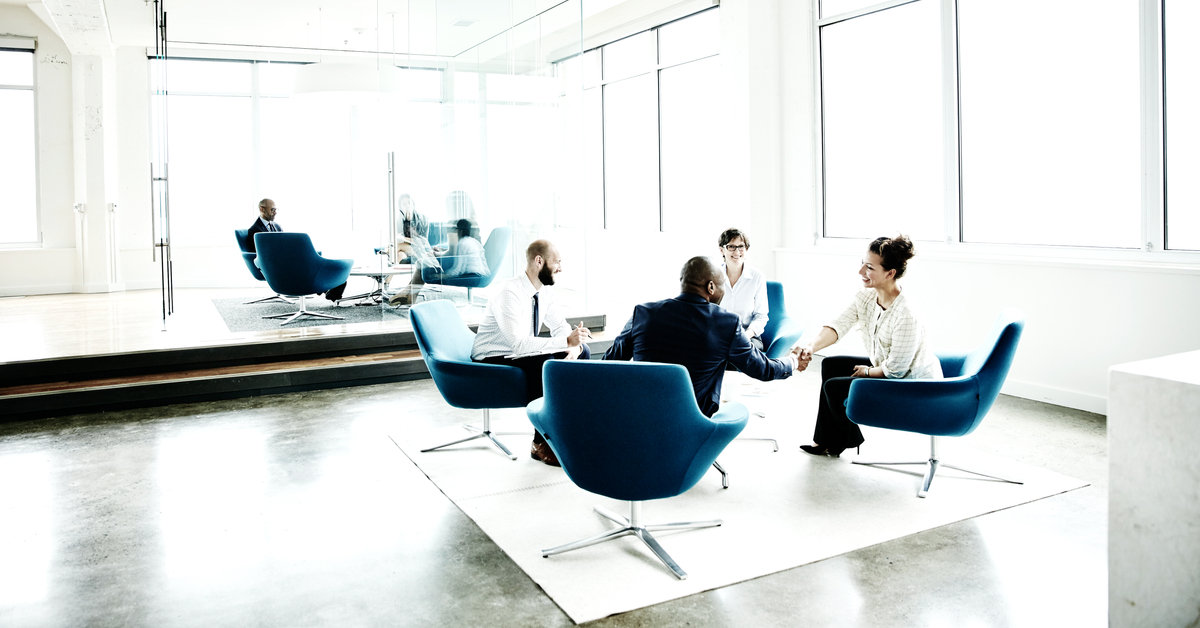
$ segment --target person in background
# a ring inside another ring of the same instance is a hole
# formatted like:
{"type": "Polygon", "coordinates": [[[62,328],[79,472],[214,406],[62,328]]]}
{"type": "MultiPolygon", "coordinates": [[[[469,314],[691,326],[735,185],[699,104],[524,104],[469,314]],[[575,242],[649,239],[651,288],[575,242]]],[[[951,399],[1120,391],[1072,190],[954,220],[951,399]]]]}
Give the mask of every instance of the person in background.
{"type": "Polygon", "coordinates": [[[896,238],[880,237],[871,242],[859,268],[863,288],[840,316],[823,328],[809,345],[801,348],[801,353],[808,356],[835,343],[855,327],[860,328],[869,356],[832,356],[824,358],[821,365],[822,387],[812,445],[802,445],[800,449],[810,454],[838,457],[846,448],[856,448],[864,442],[860,428],[847,417],[845,405],[853,379],[861,377],[900,379],[941,379],[941,363],[928,346],[926,330],[897,282],[905,274],[907,262],[916,254],[911,240],[902,234],[896,238]]]}
{"type": "MultiPolygon", "coordinates": [[[[258,204],[259,216],[248,230],[250,248],[251,252],[255,252],[254,241],[254,234],[262,232],[283,232],[282,228],[275,220],[278,211],[273,200],[265,197],[258,204]]],[[[341,298],[346,287],[346,282],[324,293],[325,298],[334,302],[341,298]]]]}
{"type": "Polygon", "coordinates": [[[458,241],[454,256],[444,258],[443,261],[450,264],[445,270],[445,277],[480,276],[487,275],[489,271],[483,246],[479,241],[470,235],[472,228],[470,221],[464,218],[457,221],[456,226],[458,241]]]}
{"type": "MultiPolygon", "coordinates": [[[[532,242],[526,249],[527,266],[524,272],[502,283],[499,290],[488,304],[474,340],[472,355],[473,361],[519,367],[525,374],[527,403],[543,396],[541,367],[550,359],[590,359],[591,351],[585,342],[591,338],[590,331],[581,325],[574,328],[566,321],[554,298],[555,275],[562,271],[562,261],[559,251],[550,241],[542,239],[532,242]],[[538,337],[543,323],[550,329],[551,337],[538,337]]],[[[535,431],[531,449],[531,458],[552,466],[560,466],[554,453],[541,435],[535,431]]]]}
{"type": "Polygon", "coordinates": [[[424,284],[423,274],[426,268],[440,273],[442,269],[437,253],[434,248],[430,246],[426,236],[429,229],[429,224],[425,216],[414,211],[411,218],[409,242],[410,262],[413,266],[410,282],[403,288],[389,298],[389,304],[395,306],[413,304],[421,288],[424,284]]]}
{"type": "Polygon", "coordinates": [[[761,272],[746,263],[746,257],[750,248],[748,234],[735,228],[730,228],[721,233],[718,240],[719,249],[723,259],[722,267],[726,283],[724,296],[719,303],[720,306],[739,315],[741,331],[753,346],[760,350],[764,349],[761,336],[768,322],[769,307],[765,279],[761,272]]]}

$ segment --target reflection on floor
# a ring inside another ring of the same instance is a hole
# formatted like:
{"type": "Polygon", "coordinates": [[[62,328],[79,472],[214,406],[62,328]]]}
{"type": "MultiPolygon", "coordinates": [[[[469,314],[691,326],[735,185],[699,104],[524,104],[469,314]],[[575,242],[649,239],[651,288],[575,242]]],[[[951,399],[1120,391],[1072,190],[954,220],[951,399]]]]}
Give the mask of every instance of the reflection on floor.
{"type": "MultiPolygon", "coordinates": [[[[385,434],[397,425],[443,426],[478,419],[476,412],[448,408],[429,380],[182,405],[0,425],[0,624],[7,626],[123,625],[164,627],[237,625],[566,626],[572,623],[537,586],[391,444],[385,434]]],[[[859,550],[832,559],[594,622],[601,626],[1106,626],[1106,429],[1103,417],[1003,396],[969,445],[1090,481],[1088,488],[859,550]]],[[[769,431],[770,421],[812,421],[817,378],[811,372],[779,383],[796,399],[796,414],[753,419],[769,431]]]]}
{"type": "MultiPolygon", "coordinates": [[[[269,296],[264,287],[248,289],[176,289],[175,294],[175,313],[163,324],[161,297],[158,289],[108,293],[47,295],[0,299],[0,334],[5,340],[0,346],[0,363],[74,356],[114,354],[154,350],[245,344],[282,340],[411,330],[403,310],[379,306],[384,313],[377,322],[329,325],[317,327],[283,327],[277,330],[233,333],[229,331],[213,303],[213,299],[238,297],[248,300],[269,296]]],[[[562,290],[558,298],[571,315],[586,314],[582,296],[562,290]]],[[[460,307],[459,311],[468,324],[476,325],[482,317],[485,308],[477,305],[460,307]]],[[[435,288],[440,290],[464,292],[455,288],[435,288]]],[[[477,301],[486,302],[486,298],[476,297],[477,301]]]]}

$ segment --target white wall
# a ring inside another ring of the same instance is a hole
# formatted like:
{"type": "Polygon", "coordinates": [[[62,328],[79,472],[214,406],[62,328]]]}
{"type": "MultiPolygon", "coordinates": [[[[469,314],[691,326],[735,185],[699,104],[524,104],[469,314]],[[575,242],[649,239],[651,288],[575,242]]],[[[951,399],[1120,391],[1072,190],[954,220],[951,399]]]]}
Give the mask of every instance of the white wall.
{"type": "Polygon", "coordinates": [[[70,292],[77,281],[75,259],[76,217],[74,211],[74,179],[72,133],[72,66],[71,55],[62,40],[27,7],[0,4],[0,19],[4,32],[12,35],[37,37],[35,89],[38,149],[38,191],[43,247],[30,249],[0,249],[0,296],[70,292]]]}

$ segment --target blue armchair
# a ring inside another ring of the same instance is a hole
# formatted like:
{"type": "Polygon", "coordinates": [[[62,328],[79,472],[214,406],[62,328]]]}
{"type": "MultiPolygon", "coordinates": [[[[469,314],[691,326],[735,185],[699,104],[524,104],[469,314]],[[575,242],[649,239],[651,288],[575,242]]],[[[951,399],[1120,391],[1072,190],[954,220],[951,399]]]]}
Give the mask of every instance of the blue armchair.
{"type": "MultiPolygon", "coordinates": [[[[239,229],[234,231],[243,261],[253,276],[260,281],[266,281],[261,271],[255,263],[257,255],[253,249],[253,241],[247,229],[239,229]]],[[[254,304],[268,302],[282,302],[294,305],[294,301],[282,296],[277,293],[273,296],[244,303],[245,304],[254,304]]]]}
{"type": "Polygon", "coordinates": [[[686,368],[679,365],[639,362],[548,361],[543,367],[545,396],[530,403],[526,411],[535,428],[545,437],[569,478],[583,490],[631,503],[628,519],[599,506],[594,511],[621,526],[604,533],[541,552],[546,557],[632,534],[638,537],[681,580],[688,576],[650,534],[650,530],[670,530],[720,526],[721,520],[670,524],[646,524],[641,521],[642,501],[678,496],[694,486],[721,452],[744,428],[749,417],[744,405],[727,402],[711,420],[699,411],[686,368]]]}
{"type": "Polygon", "coordinates": [[[483,247],[488,270],[488,275],[447,276],[442,269],[451,269],[457,265],[457,259],[454,255],[439,258],[441,269],[426,267],[422,269],[422,278],[426,284],[439,284],[447,286],[467,287],[467,303],[471,303],[472,289],[488,287],[494,279],[505,255],[508,251],[511,239],[511,229],[507,227],[498,227],[493,229],[483,247]]]}
{"type": "Polygon", "coordinates": [[[803,325],[798,321],[789,317],[787,311],[783,288],[781,282],[766,281],[769,309],[769,321],[761,336],[766,356],[772,358],[779,358],[786,354],[801,337],[804,330],[803,325]]]}
{"type": "Polygon", "coordinates": [[[899,462],[873,462],[854,460],[855,464],[878,465],[928,465],[918,497],[926,497],[938,465],[1010,483],[1021,484],[1018,480],[943,463],[938,457],[938,438],[944,436],[965,436],[975,430],[989,411],[999,394],[1011,366],[1024,326],[1024,313],[1012,308],[1001,311],[986,341],[967,354],[938,354],[945,379],[937,380],[878,379],[860,378],[852,381],[846,405],[848,418],[858,424],[924,434],[931,436],[930,456],[927,461],[899,462]]]}
{"type": "Polygon", "coordinates": [[[261,232],[255,234],[254,239],[258,257],[256,262],[269,286],[279,294],[297,298],[300,309],[296,313],[267,316],[262,318],[285,318],[281,326],[306,316],[341,320],[341,317],[306,310],[306,298],[311,295],[320,294],[346,282],[354,260],[325,259],[316,251],[308,235],[304,233],[261,232]]]}
{"type": "Polygon", "coordinates": [[[433,300],[416,304],[408,311],[418,347],[437,388],[448,404],[456,408],[482,409],[484,413],[482,427],[464,424],[465,429],[474,432],[472,436],[422,450],[423,453],[484,437],[512,459],[517,459],[494,435],[503,433],[490,431],[490,408],[517,408],[526,406],[524,372],[516,367],[472,362],[471,355],[475,335],[465,324],[452,303],[447,300],[433,300]]]}

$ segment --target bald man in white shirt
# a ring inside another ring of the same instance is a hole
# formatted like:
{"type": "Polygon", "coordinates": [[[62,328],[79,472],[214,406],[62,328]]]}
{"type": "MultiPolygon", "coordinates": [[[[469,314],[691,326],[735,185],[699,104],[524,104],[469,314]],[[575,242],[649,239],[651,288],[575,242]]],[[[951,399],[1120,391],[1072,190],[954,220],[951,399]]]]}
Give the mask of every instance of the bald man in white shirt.
{"type": "MultiPolygon", "coordinates": [[[[527,265],[524,272],[502,284],[499,291],[490,301],[474,341],[472,355],[473,361],[519,367],[525,372],[527,402],[542,397],[542,366],[548,359],[590,359],[590,350],[586,343],[591,337],[590,331],[581,325],[572,329],[555,303],[553,290],[547,289],[555,284],[555,275],[562,271],[561,255],[552,243],[545,239],[532,242],[526,250],[527,265]],[[537,336],[543,323],[551,330],[551,337],[545,338],[537,336]]],[[[541,436],[535,430],[530,457],[552,466],[559,466],[556,456],[541,436]]]]}

